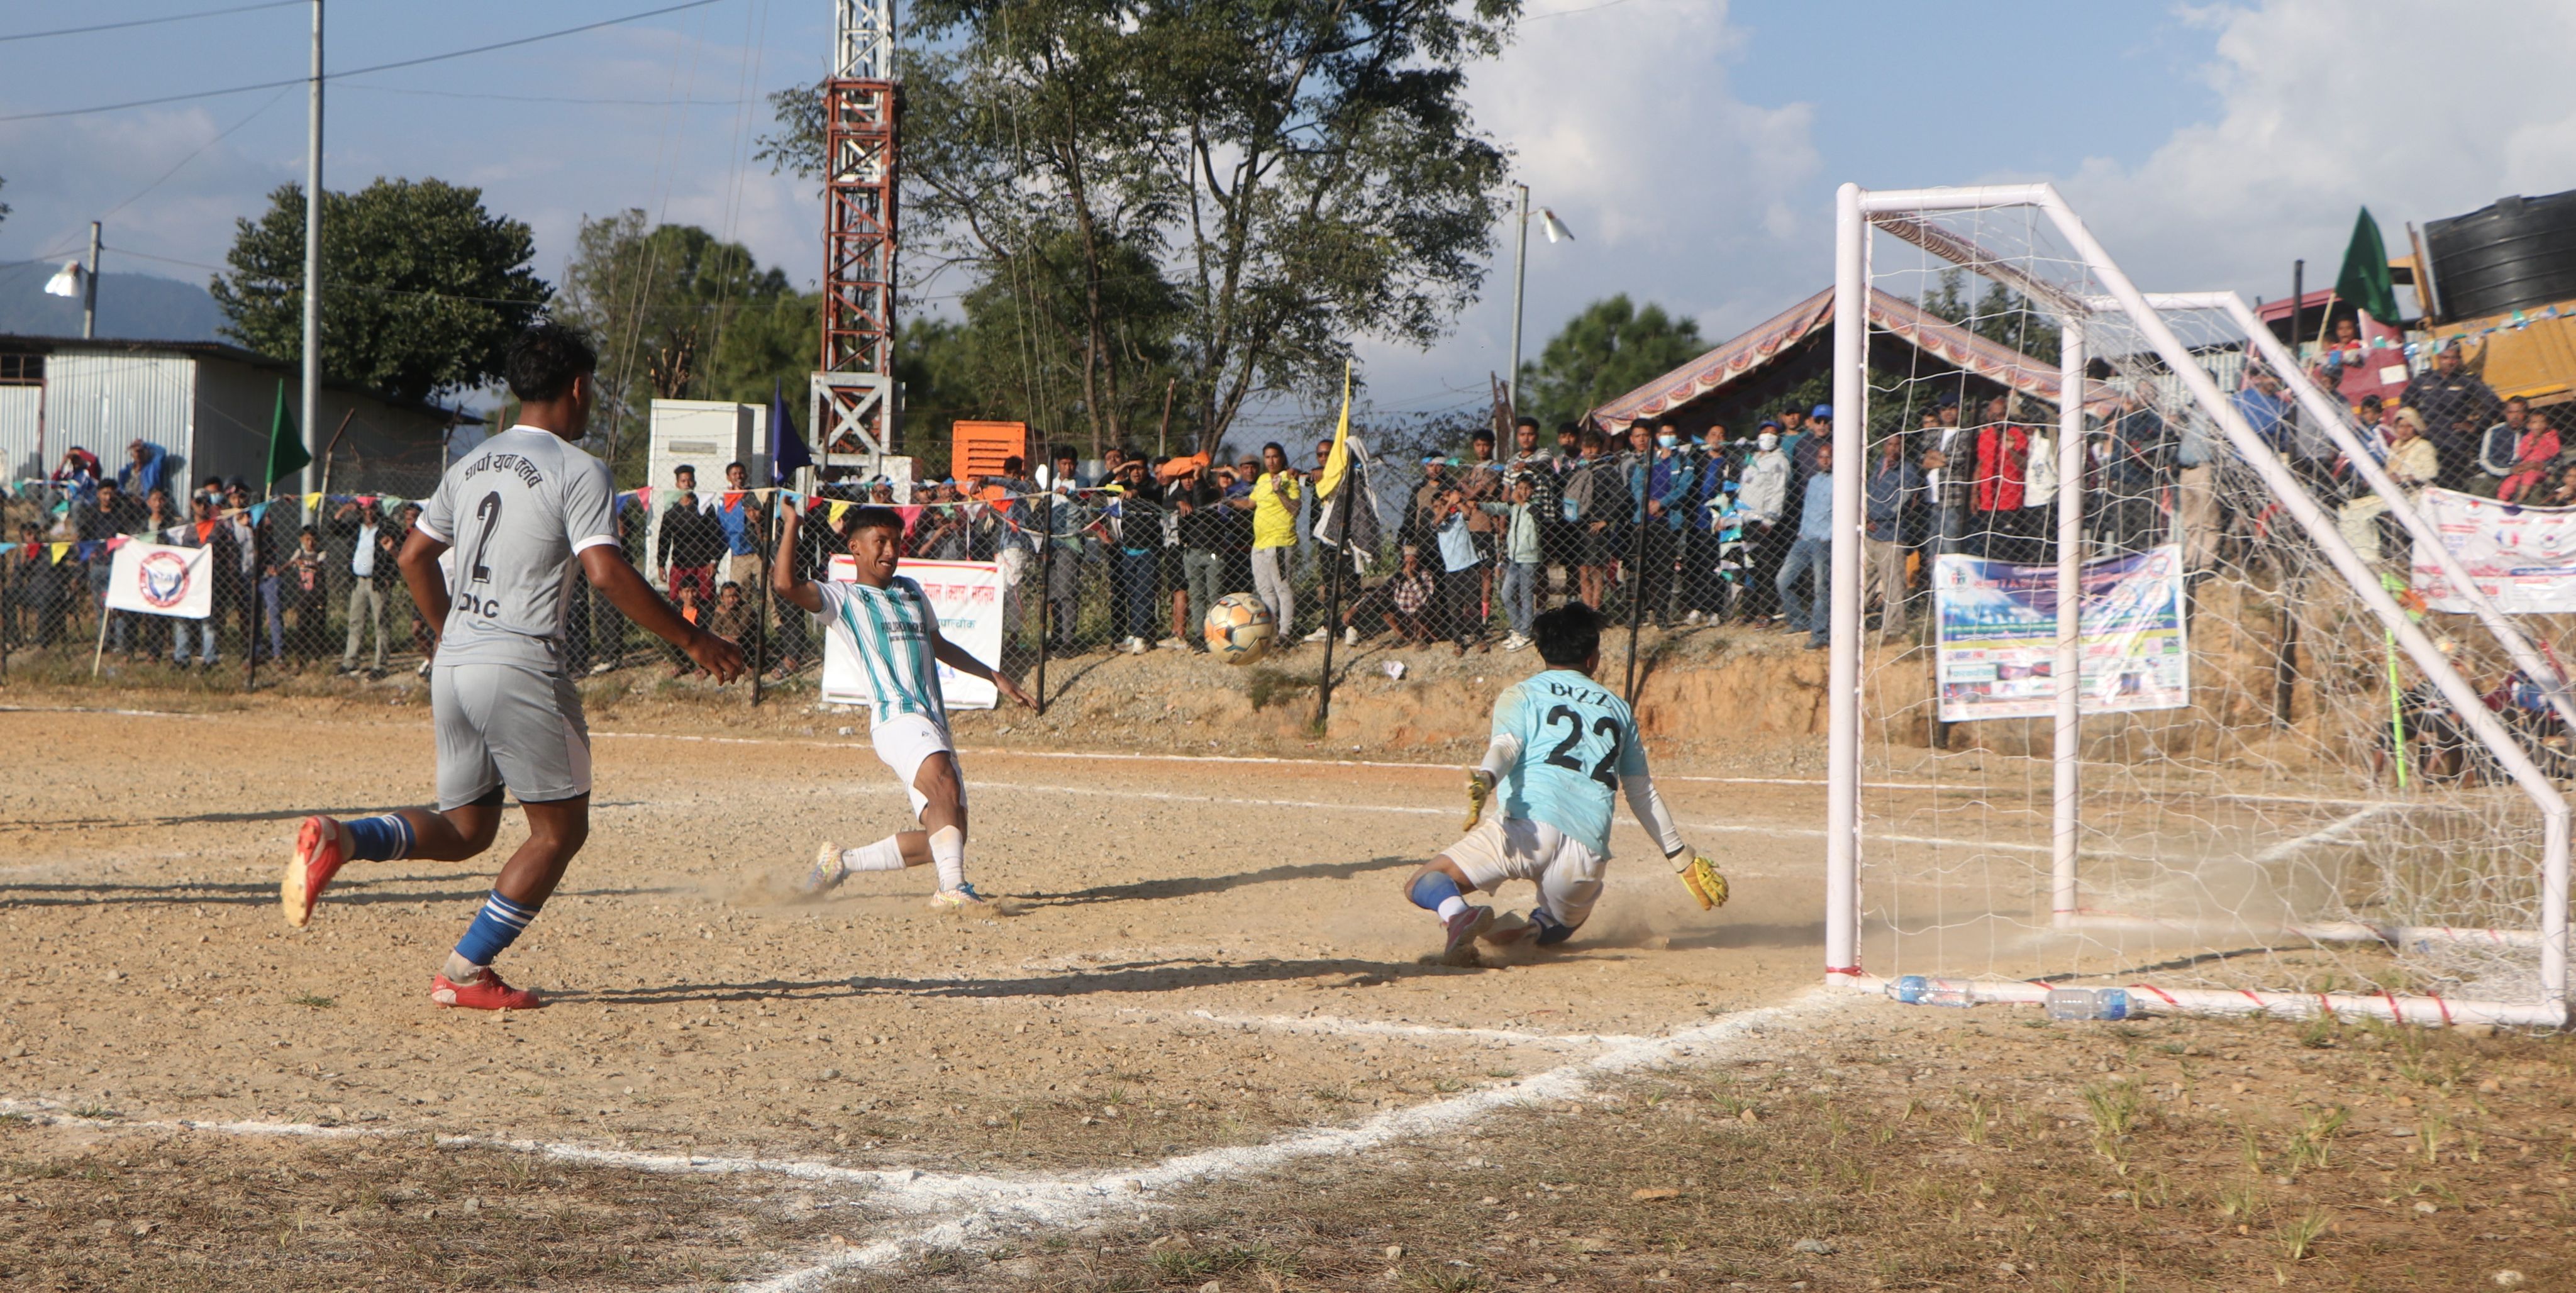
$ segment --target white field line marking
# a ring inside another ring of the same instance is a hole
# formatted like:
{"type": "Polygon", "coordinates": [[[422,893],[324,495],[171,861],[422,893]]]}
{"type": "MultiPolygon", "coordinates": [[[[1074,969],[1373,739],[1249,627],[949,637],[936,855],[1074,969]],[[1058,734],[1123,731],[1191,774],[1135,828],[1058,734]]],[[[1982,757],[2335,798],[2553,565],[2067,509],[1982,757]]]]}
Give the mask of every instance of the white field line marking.
{"type": "Polygon", "coordinates": [[[2400,805],[2383,803],[2369,805],[2310,833],[2277,843],[2257,853],[2249,860],[2255,865],[2264,865],[2285,859],[2309,847],[2338,840],[2350,834],[2368,821],[2398,809],[2400,805]]]}
{"type": "MultiPolygon", "coordinates": [[[[1396,1036],[1551,1047],[1588,1049],[1639,1044],[1653,1039],[1644,1036],[1612,1034],[1547,1034],[1514,1030],[1408,1024],[1398,1022],[1359,1020],[1330,1016],[1247,1016],[1223,1015],[1205,1010],[1190,1010],[1186,1017],[1220,1024],[1296,1034],[1335,1036],[1396,1036]]],[[[1130,1008],[1120,1013],[1161,1013],[1130,1008]]]]}
{"type": "MultiPolygon", "coordinates": [[[[1033,750],[998,747],[964,747],[959,753],[980,757],[1104,761],[1204,763],[1454,771],[1469,766],[1465,763],[1291,758],[1279,756],[1239,756],[1033,750]]],[[[782,738],[722,737],[660,733],[599,731],[592,736],[724,744],[781,745],[809,748],[860,749],[859,738],[830,741],[782,738]]],[[[2386,801],[2242,792],[2211,792],[2198,797],[2235,801],[2351,807],[2419,807],[2386,801]]],[[[1830,782],[1823,778],[1745,777],[1657,774],[1657,782],[1826,788],[1830,782]]],[[[1981,790],[1979,785],[1962,782],[1863,781],[1863,789],[1930,792],[1981,790]]],[[[2085,760],[2083,766],[2122,767],[2085,760]]]]}
{"type": "Polygon", "coordinates": [[[1137,1171],[1012,1177],[851,1168],[829,1163],[710,1155],[672,1155],[515,1138],[466,1136],[397,1128],[360,1128],[252,1120],[82,1118],[52,1099],[0,1099],[0,1110],[52,1125],[79,1125],[332,1140],[426,1138],[430,1147],[493,1149],[631,1170],[685,1174],[763,1174],[822,1184],[867,1187],[860,1201],[905,1213],[949,1213],[945,1219],[895,1238],[843,1252],[754,1286],[755,1293],[787,1293],[812,1286],[837,1270],[885,1264],[914,1249],[962,1246],[973,1237],[1006,1228],[1061,1226],[1172,1186],[1253,1176],[1306,1158],[1353,1155],[1385,1144],[1468,1124],[1504,1108],[1577,1096],[1595,1080],[1698,1056],[1779,1023],[1848,1008],[1865,997],[1816,989],[1788,1003],[1728,1015],[1660,1038],[1599,1038],[1616,1048],[1512,1083],[1382,1113],[1353,1126],[1309,1128],[1260,1145],[1214,1149],[1178,1156],[1137,1171]]]}
{"type": "MultiPolygon", "coordinates": [[[[62,1112],[67,1106],[58,1101],[26,1098],[0,1099],[0,1110],[50,1125],[205,1132],[239,1136],[270,1136],[317,1139],[414,1139],[426,1136],[436,1148],[502,1150],[561,1160],[659,1173],[698,1174],[765,1174],[818,1183],[878,1188],[919,1186],[926,1174],[914,1169],[863,1169],[806,1160],[779,1160],[737,1156],[661,1154],[519,1138],[461,1135],[413,1129],[338,1126],[253,1120],[144,1119],[81,1116],[62,1112]]],[[[944,1178],[964,1190],[985,1188],[993,1178],[960,1176],[944,1178]]]]}
{"type": "Polygon", "coordinates": [[[216,716],[211,714],[96,707],[66,706],[28,706],[0,705],[0,713],[59,713],[166,718],[207,718],[216,716]]]}
{"type": "MultiPolygon", "coordinates": [[[[1350,1127],[1314,1128],[1256,1146],[1213,1149],[1166,1159],[1142,1170],[997,1181],[988,1192],[948,1218],[903,1234],[832,1254],[811,1265],[753,1284],[749,1293],[800,1293],[847,1269],[885,1266],[916,1250],[965,1248],[998,1234],[1074,1224],[1107,1210],[1138,1206],[1152,1192],[1261,1174],[1311,1158],[1351,1156],[1394,1142],[1459,1128],[1508,1107],[1573,1098],[1597,1079],[1704,1055],[1778,1023],[1840,1008],[1858,997],[1816,989],[1790,1003],[1732,1014],[1665,1037],[1638,1041],[1515,1082],[1382,1113],[1350,1127]]],[[[915,1211],[914,1201],[938,1178],[928,1177],[886,1189],[863,1200],[915,1211]]]]}
{"type": "MultiPolygon", "coordinates": [[[[1460,809],[1283,799],[1227,797],[1185,793],[990,781],[967,781],[968,789],[1031,791],[1212,805],[1278,807],[1326,811],[1345,811],[1457,817],[1460,809]]],[[[2044,854],[2051,852],[2051,845],[1899,834],[1873,833],[1866,837],[1877,841],[2044,854]]],[[[1818,828],[1677,820],[1676,826],[1719,833],[1824,838],[1829,832],[1818,828]]]]}

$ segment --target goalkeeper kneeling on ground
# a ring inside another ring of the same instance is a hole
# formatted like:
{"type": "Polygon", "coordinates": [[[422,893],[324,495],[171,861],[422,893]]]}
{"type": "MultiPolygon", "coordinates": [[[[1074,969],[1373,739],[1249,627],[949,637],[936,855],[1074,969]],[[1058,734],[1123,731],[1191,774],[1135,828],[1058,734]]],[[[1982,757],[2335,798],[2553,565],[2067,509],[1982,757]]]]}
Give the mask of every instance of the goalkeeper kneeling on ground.
{"type": "Polygon", "coordinates": [[[1531,636],[1548,669],[1503,691],[1493,704],[1491,741],[1482,764],[1469,772],[1467,834],[1407,881],[1407,898],[1443,922],[1446,957],[1456,957],[1480,938],[1499,946],[1527,939],[1542,947],[1563,943],[1586,921],[1603,887],[1615,794],[1624,789],[1632,812],[1677,868],[1684,886],[1703,910],[1725,903],[1728,887],[1709,860],[1686,847],[1653,784],[1632,712],[1621,697],[1596,683],[1602,615],[1578,601],[1536,617],[1531,636]],[[1497,917],[1490,907],[1468,904],[1465,892],[1490,893],[1509,879],[1530,880],[1538,886],[1538,902],[1527,918],[1497,917]]]}

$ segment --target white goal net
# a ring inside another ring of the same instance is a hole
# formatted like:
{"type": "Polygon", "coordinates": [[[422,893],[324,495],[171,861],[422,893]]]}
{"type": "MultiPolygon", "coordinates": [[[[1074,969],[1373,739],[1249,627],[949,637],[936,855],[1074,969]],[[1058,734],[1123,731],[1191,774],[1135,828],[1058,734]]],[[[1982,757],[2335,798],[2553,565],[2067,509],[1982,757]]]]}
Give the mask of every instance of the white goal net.
{"type": "Polygon", "coordinates": [[[2411,566],[2442,563],[2412,501],[2441,457],[2402,426],[2362,427],[2232,295],[2142,295],[2049,187],[1844,193],[1836,345],[1833,794],[1827,972],[1837,983],[1874,988],[1921,974],[1977,999],[2031,1000],[2048,985],[2121,987],[2142,1008],[2364,1013],[2424,1021],[2558,1022],[2566,1001],[2567,809],[2552,780],[2573,774],[2566,684],[2554,658],[2460,579],[2445,612],[2427,608],[2411,566]],[[2081,626],[2058,613],[2060,586],[2081,586],[2081,626]],[[1864,291],[1917,308],[1863,312],[1864,291]]]}

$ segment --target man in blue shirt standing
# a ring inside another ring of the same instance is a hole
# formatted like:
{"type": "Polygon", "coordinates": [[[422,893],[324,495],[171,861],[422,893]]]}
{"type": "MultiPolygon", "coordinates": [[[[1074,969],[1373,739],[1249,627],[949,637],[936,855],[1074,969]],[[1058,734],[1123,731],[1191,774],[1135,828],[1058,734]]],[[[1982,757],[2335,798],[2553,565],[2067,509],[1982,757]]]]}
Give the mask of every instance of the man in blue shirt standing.
{"type": "Polygon", "coordinates": [[[1786,619],[1785,632],[1808,632],[1808,647],[1819,650],[1828,644],[1830,617],[1830,557],[1833,519],[1831,442],[1827,440],[1818,444],[1815,473],[1805,483],[1796,537],[1776,576],[1776,587],[1786,619]],[[1811,606],[1801,589],[1812,571],[1815,599],[1811,606]]]}
{"type": "Polygon", "coordinates": [[[727,490],[713,501],[715,517],[727,543],[728,558],[722,582],[741,584],[747,590],[760,587],[765,577],[760,541],[765,531],[763,510],[757,496],[750,491],[746,466],[739,461],[726,466],[727,490]]]}

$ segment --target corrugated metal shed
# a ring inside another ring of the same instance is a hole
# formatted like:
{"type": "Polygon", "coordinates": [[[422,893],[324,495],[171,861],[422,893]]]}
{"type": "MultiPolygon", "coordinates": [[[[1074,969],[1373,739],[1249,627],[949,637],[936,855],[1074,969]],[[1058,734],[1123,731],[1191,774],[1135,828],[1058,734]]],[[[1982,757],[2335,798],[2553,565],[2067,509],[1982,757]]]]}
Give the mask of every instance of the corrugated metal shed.
{"type": "MultiPolygon", "coordinates": [[[[294,366],[235,347],[210,343],[167,343],[0,336],[0,355],[28,357],[20,371],[42,367],[39,384],[0,387],[0,471],[12,480],[42,476],[73,446],[88,448],[112,469],[124,463],[135,440],[158,445],[171,457],[172,480],[193,483],[210,475],[256,481],[264,474],[270,430],[281,388],[293,409],[298,378],[294,366]]],[[[474,415],[395,401],[363,389],[333,382],[321,392],[318,439],[326,444],[340,434],[329,462],[331,491],[426,496],[444,467],[444,444],[453,427],[480,422],[474,415]]]]}

